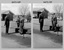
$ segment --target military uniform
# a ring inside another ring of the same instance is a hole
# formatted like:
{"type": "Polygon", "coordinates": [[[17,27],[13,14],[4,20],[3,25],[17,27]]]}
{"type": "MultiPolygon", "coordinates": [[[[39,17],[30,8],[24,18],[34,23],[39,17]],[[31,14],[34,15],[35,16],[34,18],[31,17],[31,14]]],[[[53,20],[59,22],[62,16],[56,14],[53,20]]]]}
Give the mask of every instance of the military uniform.
{"type": "Polygon", "coordinates": [[[57,17],[52,17],[52,27],[54,31],[56,31],[56,27],[57,21],[57,17]]]}
{"type": "Polygon", "coordinates": [[[19,16],[16,22],[17,22],[17,27],[19,27],[20,23],[20,19],[19,16]]]}
{"type": "Polygon", "coordinates": [[[9,29],[10,21],[9,17],[11,16],[8,14],[5,19],[5,23],[6,29],[6,33],[8,33],[9,29]]]}
{"type": "Polygon", "coordinates": [[[39,16],[39,20],[40,26],[40,31],[44,31],[42,30],[44,23],[44,17],[45,15],[43,11],[39,16]]]}
{"type": "Polygon", "coordinates": [[[23,33],[24,25],[24,19],[21,19],[20,22],[20,31],[19,29],[20,33],[23,33]]]}

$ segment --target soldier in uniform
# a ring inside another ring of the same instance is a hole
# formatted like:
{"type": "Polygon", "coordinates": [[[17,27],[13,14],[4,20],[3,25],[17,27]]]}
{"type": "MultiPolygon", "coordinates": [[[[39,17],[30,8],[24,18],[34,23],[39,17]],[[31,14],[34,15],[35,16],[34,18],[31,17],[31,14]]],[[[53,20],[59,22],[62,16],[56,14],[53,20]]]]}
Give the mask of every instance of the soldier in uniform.
{"type": "Polygon", "coordinates": [[[20,20],[19,15],[16,22],[17,22],[17,26],[18,28],[20,24],[20,20]]]}
{"type": "Polygon", "coordinates": [[[40,27],[40,31],[42,31],[43,33],[43,31],[44,19],[45,15],[44,11],[39,15],[39,19],[40,27]]]}
{"type": "Polygon", "coordinates": [[[24,25],[24,17],[22,15],[22,18],[20,20],[20,25],[19,30],[21,34],[23,33],[24,25]]]}
{"type": "Polygon", "coordinates": [[[52,27],[54,31],[56,31],[57,19],[56,15],[55,17],[55,12],[52,17],[52,27]]]}
{"type": "Polygon", "coordinates": [[[9,16],[10,18],[10,14],[7,14],[7,15],[5,19],[5,23],[6,29],[6,34],[8,34],[10,22],[9,16]]]}

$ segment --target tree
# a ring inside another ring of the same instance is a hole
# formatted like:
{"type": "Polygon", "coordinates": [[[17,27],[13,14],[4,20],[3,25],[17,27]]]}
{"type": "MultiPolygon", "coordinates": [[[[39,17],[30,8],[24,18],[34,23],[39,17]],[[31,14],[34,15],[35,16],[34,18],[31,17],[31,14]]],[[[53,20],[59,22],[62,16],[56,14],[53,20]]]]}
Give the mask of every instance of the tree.
{"type": "Polygon", "coordinates": [[[62,11],[62,6],[60,5],[54,5],[54,9],[56,13],[61,13],[62,11]]]}
{"type": "Polygon", "coordinates": [[[30,11],[26,16],[27,22],[31,22],[31,16],[30,11]]]}
{"type": "Polygon", "coordinates": [[[27,4],[24,4],[20,6],[19,9],[19,13],[25,17],[25,15],[29,12],[29,8],[27,4]]]}
{"type": "Polygon", "coordinates": [[[63,19],[63,12],[62,5],[54,5],[54,8],[55,14],[56,12],[58,17],[62,17],[63,19]]]}

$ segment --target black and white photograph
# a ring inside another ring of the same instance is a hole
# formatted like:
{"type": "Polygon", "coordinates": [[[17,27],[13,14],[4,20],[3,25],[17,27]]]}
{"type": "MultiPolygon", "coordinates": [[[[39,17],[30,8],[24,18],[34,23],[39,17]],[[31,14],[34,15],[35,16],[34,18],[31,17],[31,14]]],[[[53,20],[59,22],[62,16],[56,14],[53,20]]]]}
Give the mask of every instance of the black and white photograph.
{"type": "Polygon", "coordinates": [[[63,46],[63,3],[33,3],[33,47],[36,48],[62,48],[63,46]]]}
{"type": "Polygon", "coordinates": [[[31,48],[31,3],[1,3],[1,47],[4,48],[31,48]]]}

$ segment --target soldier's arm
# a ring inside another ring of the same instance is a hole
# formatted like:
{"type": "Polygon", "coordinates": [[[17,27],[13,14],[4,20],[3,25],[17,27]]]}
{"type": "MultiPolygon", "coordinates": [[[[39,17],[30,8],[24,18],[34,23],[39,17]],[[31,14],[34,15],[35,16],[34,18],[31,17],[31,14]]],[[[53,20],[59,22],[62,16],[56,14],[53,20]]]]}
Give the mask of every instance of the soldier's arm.
{"type": "Polygon", "coordinates": [[[51,21],[53,21],[53,17],[55,16],[52,16],[51,19],[51,21]]]}
{"type": "Polygon", "coordinates": [[[4,27],[6,24],[6,16],[5,18],[5,22],[4,27]]]}
{"type": "Polygon", "coordinates": [[[39,22],[40,24],[41,15],[40,13],[39,18],[39,22]]]}
{"type": "Polygon", "coordinates": [[[56,25],[57,23],[57,16],[56,18],[56,25]]]}
{"type": "Polygon", "coordinates": [[[51,17],[51,22],[53,19],[53,17],[51,17]]]}

